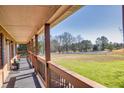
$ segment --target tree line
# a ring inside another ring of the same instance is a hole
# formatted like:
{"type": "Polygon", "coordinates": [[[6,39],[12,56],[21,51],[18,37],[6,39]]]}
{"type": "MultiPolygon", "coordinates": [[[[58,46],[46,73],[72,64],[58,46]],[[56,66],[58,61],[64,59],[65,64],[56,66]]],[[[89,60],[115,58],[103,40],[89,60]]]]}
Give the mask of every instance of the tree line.
{"type": "Polygon", "coordinates": [[[79,35],[75,37],[71,34],[67,32],[65,32],[62,34],[57,36],[51,37],[51,52],[57,52],[61,53],[66,52],[82,52],[97,51],[102,51],[107,50],[112,51],[114,49],[120,49],[124,46],[123,45],[122,43],[114,43],[109,41],[107,37],[103,36],[97,38],[94,45],[91,41],[92,40],[84,40],[81,35],[79,35]]]}

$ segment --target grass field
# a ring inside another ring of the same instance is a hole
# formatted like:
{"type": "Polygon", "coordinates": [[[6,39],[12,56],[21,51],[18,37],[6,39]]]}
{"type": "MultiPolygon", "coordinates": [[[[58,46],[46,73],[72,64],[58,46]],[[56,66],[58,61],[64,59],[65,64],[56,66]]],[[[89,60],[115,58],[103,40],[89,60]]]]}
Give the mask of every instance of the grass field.
{"type": "Polygon", "coordinates": [[[88,78],[95,81],[100,83],[105,86],[110,87],[124,87],[124,55],[114,55],[110,54],[106,55],[91,55],[75,54],[52,54],[52,60],[56,63],[70,70],[75,72],[88,78]]]}

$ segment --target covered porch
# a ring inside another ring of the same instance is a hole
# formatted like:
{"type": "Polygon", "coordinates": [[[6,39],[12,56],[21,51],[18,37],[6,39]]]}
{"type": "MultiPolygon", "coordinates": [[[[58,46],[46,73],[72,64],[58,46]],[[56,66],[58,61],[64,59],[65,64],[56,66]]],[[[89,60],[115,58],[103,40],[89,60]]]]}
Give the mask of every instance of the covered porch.
{"type": "Polygon", "coordinates": [[[0,33],[0,68],[0,80],[1,86],[5,88],[6,87],[16,88],[23,87],[30,87],[39,88],[43,87],[52,88],[75,88],[73,87],[80,88],[104,88],[104,86],[98,83],[88,79],[73,72],[69,71],[66,69],[58,65],[51,61],[50,46],[50,28],[54,27],[56,25],[79,9],[85,6],[69,5],[53,5],[51,6],[0,6],[0,33]],[[27,50],[25,51],[28,55],[21,57],[20,64],[20,69],[17,71],[11,71],[11,64],[17,56],[19,53],[19,51],[17,51],[17,45],[19,45],[20,44],[26,44],[27,46],[27,50]],[[44,34],[45,44],[45,56],[43,57],[39,55],[38,54],[39,50],[38,45],[38,37],[40,33],[44,34]]]}

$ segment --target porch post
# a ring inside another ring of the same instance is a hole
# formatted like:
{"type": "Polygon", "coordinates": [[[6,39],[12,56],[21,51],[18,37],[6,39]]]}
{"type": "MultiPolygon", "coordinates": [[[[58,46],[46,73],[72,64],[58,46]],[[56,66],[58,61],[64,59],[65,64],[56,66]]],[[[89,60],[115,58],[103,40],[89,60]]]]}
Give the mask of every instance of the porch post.
{"type": "Polygon", "coordinates": [[[17,43],[15,43],[15,55],[17,55],[17,43]]]}
{"type": "Polygon", "coordinates": [[[3,35],[4,34],[0,33],[0,69],[3,65],[3,35]]]}
{"type": "Polygon", "coordinates": [[[124,47],[124,5],[122,5],[122,25],[123,37],[123,49],[124,47]]]}
{"type": "Polygon", "coordinates": [[[35,54],[38,55],[38,35],[35,35],[35,54]]]}
{"type": "Polygon", "coordinates": [[[31,39],[31,51],[33,54],[33,39],[31,39]]]}
{"type": "Polygon", "coordinates": [[[10,61],[13,57],[13,41],[10,41],[10,56],[11,54],[10,61]]]}
{"type": "Polygon", "coordinates": [[[29,51],[29,41],[27,44],[27,51],[29,51]]]}
{"type": "Polygon", "coordinates": [[[4,63],[4,52],[3,48],[4,50],[3,43],[4,45],[3,39],[3,35],[4,34],[0,33],[0,69],[2,69],[2,74],[1,72],[2,76],[1,79],[2,77],[2,82],[0,83],[4,83],[4,73],[3,69],[4,63]]]}
{"type": "Polygon", "coordinates": [[[30,52],[30,42],[29,40],[28,49],[30,52]]]}
{"type": "Polygon", "coordinates": [[[45,77],[46,81],[46,86],[49,87],[50,87],[49,84],[49,79],[50,79],[49,75],[49,71],[47,62],[51,60],[50,53],[50,24],[45,24],[45,54],[46,62],[45,73],[46,71],[45,75],[46,79],[45,77]]]}
{"type": "Polygon", "coordinates": [[[51,60],[50,53],[50,24],[45,24],[45,53],[46,61],[50,61],[51,60]]]}
{"type": "Polygon", "coordinates": [[[10,60],[11,62],[12,54],[12,50],[11,45],[11,41],[9,41],[9,56],[10,54],[9,59],[9,70],[11,69],[10,65],[11,66],[10,60]]]}

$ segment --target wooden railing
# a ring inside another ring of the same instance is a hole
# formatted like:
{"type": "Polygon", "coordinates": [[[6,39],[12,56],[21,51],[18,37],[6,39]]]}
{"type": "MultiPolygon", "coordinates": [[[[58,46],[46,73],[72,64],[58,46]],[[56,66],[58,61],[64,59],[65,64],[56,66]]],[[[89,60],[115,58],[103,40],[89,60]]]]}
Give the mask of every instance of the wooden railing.
{"type": "Polygon", "coordinates": [[[29,53],[28,59],[29,57],[32,62],[33,67],[34,65],[35,70],[39,75],[41,79],[45,86],[45,87],[56,88],[105,88],[104,86],[100,84],[88,79],[73,72],[69,71],[66,69],[50,61],[48,62],[45,61],[45,59],[30,52],[29,53]],[[48,84],[45,83],[47,83],[46,81],[46,77],[47,75],[49,79],[48,84]],[[48,70],[48,74],[45,69],[47,68],[48,70]],[[48,75],[45,74],[47,73],[48,75]]]}

